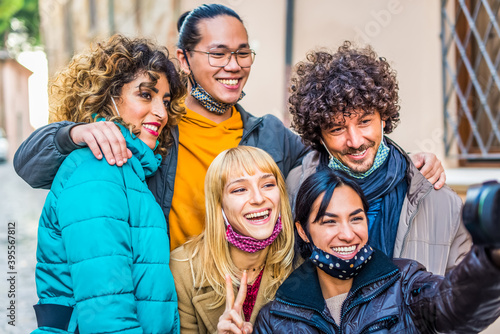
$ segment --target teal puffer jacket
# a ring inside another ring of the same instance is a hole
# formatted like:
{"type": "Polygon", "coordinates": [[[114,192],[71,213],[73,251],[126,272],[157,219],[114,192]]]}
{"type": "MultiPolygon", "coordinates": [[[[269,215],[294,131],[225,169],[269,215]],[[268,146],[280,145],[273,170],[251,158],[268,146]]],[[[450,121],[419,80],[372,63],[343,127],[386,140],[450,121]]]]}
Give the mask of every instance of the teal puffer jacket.
{"type": "Polygon", "coordinates": [[[67,331],[48,327],[41,327],[32,333],[73,333],[77,326],[80,333],[179,333],[179,323],[176,295],[173,278],[169,268],[170,245],[163,213],[144,180],[157,170],[161,160],[151,149],[127,130],[121,126],[128,147],[134,155],[123,167],[111,166],[104,160],[96,160],[88,148],[76,150],[65,159],[57,174],[46,200],[39,223],[36,276],[37,291],[40,304],[54,304],[75,307],[67,331]]]}

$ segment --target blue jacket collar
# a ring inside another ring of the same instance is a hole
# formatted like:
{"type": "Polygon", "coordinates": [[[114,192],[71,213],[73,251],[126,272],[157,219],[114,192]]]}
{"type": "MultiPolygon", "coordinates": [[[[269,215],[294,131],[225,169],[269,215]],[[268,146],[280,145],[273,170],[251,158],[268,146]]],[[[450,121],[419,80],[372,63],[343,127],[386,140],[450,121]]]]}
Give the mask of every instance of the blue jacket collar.
{"type": "Polygon", "coordinates": [[[148,147],[145,143],[121,124],[117,124],[121,131],[126,141],[127,146],[131,151],[134,157],[138,159],[144,171],[144,175],[146,178],[152,176],[157,170],[160,165],[162,160],[161,155],[157,154],[155,155],[152,149],[148,147]]]}
{"type": "MultiPolygon", "coordinates": [[[[320,313],[324,311],[326,304],[322,294],[317,273],[317,268],[310,260],[306,260],[303,264],[292,273],[279,288],[276,294],[276,299],[282,302],[292,304],[296,306],[314,310],[320,313]],[[307,289],[302,288],[307,285],[307,289]]],[[[353,285],[350,291],[349,296],[354,292],[366,286],[389,277],[396,275],[399,271],[398,267],[384,254],[380,251],[375,249],[372,260],[368,262],[359,275],[354,278],[353,285]]]]}

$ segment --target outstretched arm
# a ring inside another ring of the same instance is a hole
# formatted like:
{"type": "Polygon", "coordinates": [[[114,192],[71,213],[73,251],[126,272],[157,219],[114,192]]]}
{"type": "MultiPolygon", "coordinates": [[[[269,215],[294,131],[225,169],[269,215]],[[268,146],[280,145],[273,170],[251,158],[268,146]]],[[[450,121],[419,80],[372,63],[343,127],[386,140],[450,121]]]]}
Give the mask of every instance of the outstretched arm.
{"type": "Polygon", "coordinates": [[[482,331],[500,315],[500,268],[494,263],[499,260],[498,250],[491,252],[488,256],[488,251],[483,248],[475,246],[462,262],[448,274],[444,277],[421,272],[415,275],[421,276],[413,281],[406,296],[406,304],[410,306],[412,317],[415,323],[422,332],[445,332],[476,333],[482,331]]]}
{"type": "Polygon", "coordinates": [[[120,167],[132,154],[126,147],[125,141],[119,130],[113,122],[100,122],[85,124],[77,124],[70,122],[58,122],[43,127],[37,130],[21,144],[14,157],[14,167],[19,176],[34,188],[50,188],[56,173],[64,159],[74,150],[82,147],[89,146],[96,158],[101,159],[103,154],[110,165],[116,164],[120,167]]]}

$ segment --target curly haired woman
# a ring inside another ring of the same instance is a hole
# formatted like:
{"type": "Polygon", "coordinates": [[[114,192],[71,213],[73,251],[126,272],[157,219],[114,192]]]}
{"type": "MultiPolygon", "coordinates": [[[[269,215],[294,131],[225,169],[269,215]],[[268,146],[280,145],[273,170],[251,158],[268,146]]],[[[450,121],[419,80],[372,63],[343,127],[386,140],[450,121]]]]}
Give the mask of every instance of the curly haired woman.
{"type": "Polygon", "coordinates": [[[35,308],[39,328],[33,333],[179,333],[179,320],[174,282],[169,266],[169,237],[163,212],[145,182],[146,178],[155,173],[172,142],[171,128],[184,113],[181,102],[185,89],[166,49],[158,47],[145,39],[129,39],[115,34],[107,43],[100,43],[85,53],[75,56],[67,67],[50,83],[51,106],[55,119],[89,123],[106,122],[107,127],[120,129],[132,154],[127,164],[120,167],[95,158],[89,147],[74,151],[65,159],[58,171],[49,193],[39,222],[36,279],[39,301],[35,308]]]}

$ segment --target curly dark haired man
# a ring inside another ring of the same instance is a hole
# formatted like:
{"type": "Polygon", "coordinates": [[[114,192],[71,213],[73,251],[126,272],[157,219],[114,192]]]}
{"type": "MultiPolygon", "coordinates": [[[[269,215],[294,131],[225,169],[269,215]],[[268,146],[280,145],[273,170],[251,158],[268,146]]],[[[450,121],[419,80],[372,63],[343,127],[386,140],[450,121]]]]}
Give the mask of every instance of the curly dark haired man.
{"type": "Polygon", "coordinates": [[[471,240],[461,221],[461,199],[449,188],[435,189],[416,168],[403,150],[384,135],[392,132],[399,121],[398,84],[395,72],[384,58],[378,57],[371,47],[355,48],[347,41],[336,52],[314,51],[309,53],[305,61],[300,62],[296,67],[291,86],[290,109],[293,118],[292,125],[306,143],[316,149],[304,158],[303,163],[289,174],[287,182],[292,202],[302,181],[321,167],[345,171],[359,183],[368,199],[370,207],[368,214],[369,222],[370,243],[381,250],[389,256],[410,258],[421,262],[433,273],[444,274],[458,263],[470,249],[471,240]]]}

